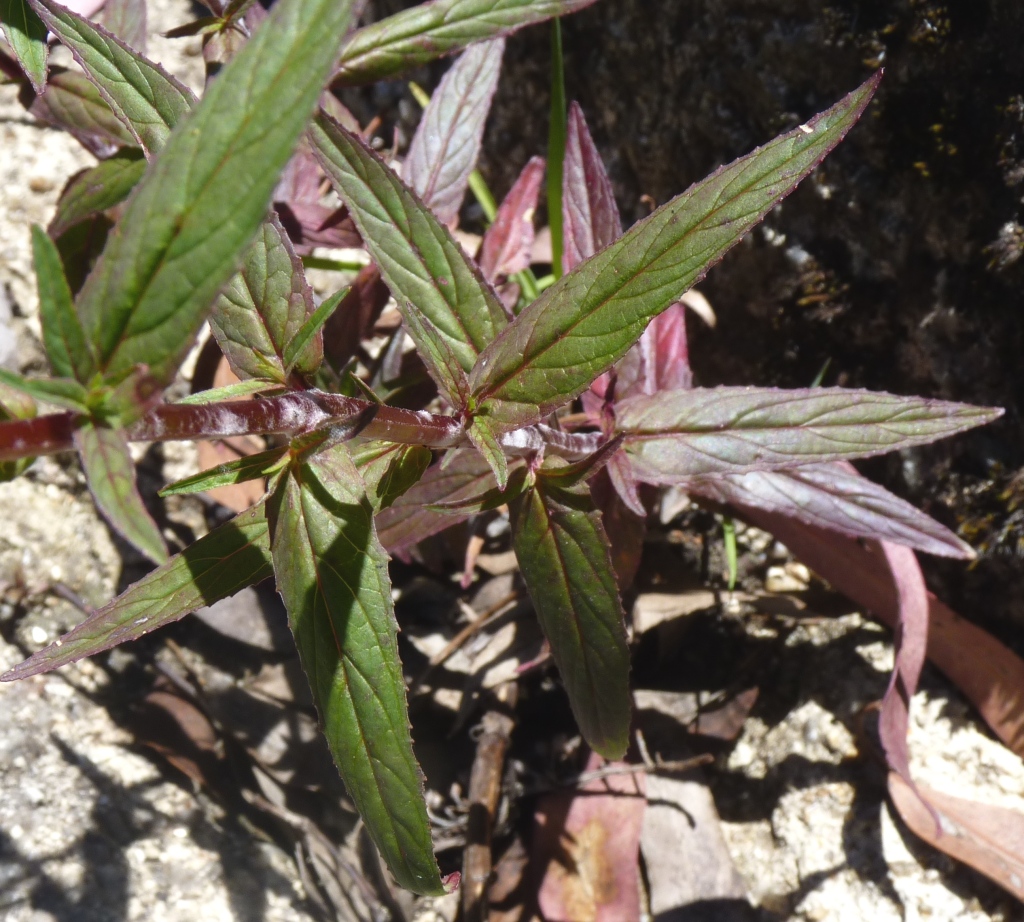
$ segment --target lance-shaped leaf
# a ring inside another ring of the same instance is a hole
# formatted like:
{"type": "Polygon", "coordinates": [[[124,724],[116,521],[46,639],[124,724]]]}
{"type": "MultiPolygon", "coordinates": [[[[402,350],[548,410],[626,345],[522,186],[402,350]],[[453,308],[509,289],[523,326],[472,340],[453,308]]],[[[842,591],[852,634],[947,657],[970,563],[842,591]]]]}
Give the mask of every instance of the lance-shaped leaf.
{"type": "Polygon", "coordinates": [[[0,367],[0,383],[34,399],[46,402],[72,410],[86,411],[89,395],[84,385],[72,378],[45,378],[31,379],[23,377],[0,367]]]}
{"type": "Polygon", "coordinates": [[[135,639],[272,576],[268,528],[262,502],[203,537],[131,586],[115,599],[95,612],[73,630],[0,677],[1,681],[12,681],[51,670],[135,639]]]}
{"type": "Polygon", "coordinates": [[[637,479],[657,483],[678,483],[692,477],[787,467],[814,462],[866,457],[930,442],[994,420],[1002,414],[1001,410],[885,393],[839,388],[787,390],[764,388],[722,387],[673,391],[632,397],[616,405],[616,430],[626,434],[626,447],[637,479]]]}
{"type": "Polygon", "coordinates": [[[127,441],[122,431],[85,421],[75,431],[74,437],[89,487],[98,508],[113,528],[127,540],[156,563],[161,564],[168,560],[167,550],[158,527],[146,509],[137,487],[135,466],[130,454],[127,441]]]}
{"type": "Polygon", "coordinates": [[[50,237],[39,226],[32,226],[32,237],[34,263],[39,293],[40,315],[44,343],[53,374],[60,377],[73,378],[81,382],[87,382],[94,372],[94,363],[72,299],[59,252],[50,237]]]}
{"type": "Polygon", "coordinates": [[[331,752],[367,828],[400,885],[419,893],[442,893],[443,888],[433,853],[419,769],[413,753],[386,555],[373,530],[373,511],[357,471],[343,446],[295,465],[272,495],[268,507],[275,574],[331,752]]]}
{"type": "Polygon", "coordinates": [[[255,34],[212,83],[200,105],[181,121],[133,194],[98,263],[83,288],[78,301],[80,315],[103,371],[113,377],[138,364],[147,364],[156,380],[169,381],[204,319],[216,295],[232,275],[242,253],[263,221],[279,171],[284,167],[315,104],[349,19],[349,0],[282,0],[255,34]]]}
{"type": "Polygon", "coordinates": [[[71,178],[65,187],[57,204],[56,213],[48,229],[49,234],[57,239],[73,226],[113,207],[124,201],[141,178],[147,164],[142,152],[137,146],[124,149],[93,167],[82,171],[71,178]]]}
{"type": "Polygon", "coordinates": [[[424,446],[381,442],[369,442],[352,450],[352,458],[362,478],[368,495],[376,513],[391,506],[420,480],[432,461],[432,452],[424,446]]]}
{"type": "Polygon", "coordinates": [[[147,11],[146,0],[105,0],[103,11],[103,23],[105,28],[128,45],[141,53],[146,52],[147,26],[147,11]]]}
{"type": "Polygon", "coordinates": [[[687,492],[722,503],[754,507],[785,515],[810,525],[828,529],[851,538],[880,539],[937,555],[968,559],[974,556],[973,550],[946,528],[908,503],[857,473],[850,464],[839,462],[805,465],[785,470],[722,475],[694,480],[685,485],[687,492]]]}
{"type": "Polygon", "coordinates": [[[595,0],[432,0],[358,30],[352,35],[343,48],[336,80],[347,85],[369,82],[409,70],[478,42],[508,34],[520,28],[558,16],[567,15],[590,5],[595,0]]]}
{"type": "Polygon", "coordinates": [[[47,86],[42,96],[26,98],[25,92],[21,95],[22,102],[32,115],[44,123],[67,131],[97,157],[109,157],[121,147],[136,144],[135,137],[115,114],[93,83],[84,74],[53,68],[47,86]]]}
{"type": "Polygon", "coordinates": [[[321,113],[310,132],[315,154],[347,205],[372,256],[395,297],[409,330],[429,371],[454,406],[462,406],[466,373],[475,365],[479,353],[507,323],[501,301],[439,220],[380,158],[364,143],[321,113]]]}
{"type": "Polygon", "coordinates": [[[46,41],[46,28],[26,0],[0,0],[0,22],[13,51],[37,93],[43,93],[47,80],[47,69],[48,47],[46,41]]]}
{"type": "Polygon", "coordinates": [[[69,49],[94,82],[114,113],[132,133],[137,141],[149,154],[153,154],[165,144],[172,127],[183,118],[196,101],[192,92],[160,67],[99,26],[77,15],[52,0],[32,0],[33,5],[46,25],[69,49]]]}
{"type": "Polygon", "coordinates": [[[609,542],[585,483],[568,489],[549,483],[541,471],[535,487],[511,505],[514,547],[523,577],[567,691],[573,711],[584,738],[594,750],[609,759],[621,758],[628,746],[630,717],[629,660],[622,607],[609,551],[609,542]]]}
{"type": "Polygon", "coordinates": [[[530,256],[535,236],[534,216],[537,206],[545,168],[545,159],[535,156],[527,164],[499,208],[494,221],[483,237],[479,259],[479,264],[484,277],[490,282],[496,281],[499,277],[512,275],[526,269],[530,263],[530,256]]]}
{"type": "Polygon", "coordinates": [[[302,374],[313,374],[323,362],[323,328],[347,296],[350,289],[345,288],[339,291],[324,300],[305,320],[284,348],[283,358],[285,369],[291,371],[294,367],[302,374]]]}
{"type": "Polygon", "coordinates": [[[241,483],[268,476],[284,466],[288,446],[284,446],[263,452],[238,458],[173,483],[161,489],[158,495],[163,496],[188,494],[210,490],[224,486],[241,483]]]}
{"type": "MultiPolygon", "coordinates": [[[[285,358],[286,349],[315,309],[312,291],[306,281],[301,262],[277,216],[272,211],[245,255],[241,271],[233,277],[218,299],[210,318],[211,328],[232,370],[240,379],[253,378],[286,383],[291,369],[285,358]]],[[[303,354],[298,355],[300,371],[316,370],[323,356],[319,341],[314,336],[303,354]]]]}
{"type": "Polygon", "coordinates": [[[622,234],[621,220],[611,183],[600,155],[593,141],[581,107],[574,100],[569,109],[563,179],[562,209],[563,213],[563,269],[568,273],[579,264],[616,241],[622,234]]]}
{"type": "Polygon", "coordinates": [[[470,380],[476,400],[502,427],[513,428],[535,422],[578,395],[600,374],[616,362],[640,336],[648,322],[674,302],[813,169],[855,123],[879,83],[876,75],[832,108],[709,177],[640,222],[616,242],[573,270],[535,301],[483,352],[470,380]]]}
{"type": "Polygon", "coordinates": [[[457,523],[471,514],[471,510],[460,516],[438,511],[429,507],[440,502],[455,503],[478,499],[497,487],[495,478],[486,460],[474,449],[456,449],[448,464],[438,463],[429,468],[416,485],[379,514],[376,523],[381,542],[390,552],[401,553],[437,533],[457,523]]]}
{"type": "Polygon", "coordinates": [[[499,77],[504,46],[504,39],[473,45],[450,68],[433,94],[410,145],[402,170],[403,177],[443,224],[450,226],[457,220],[471,174],[478,159],[486,120],[499,77]]]}

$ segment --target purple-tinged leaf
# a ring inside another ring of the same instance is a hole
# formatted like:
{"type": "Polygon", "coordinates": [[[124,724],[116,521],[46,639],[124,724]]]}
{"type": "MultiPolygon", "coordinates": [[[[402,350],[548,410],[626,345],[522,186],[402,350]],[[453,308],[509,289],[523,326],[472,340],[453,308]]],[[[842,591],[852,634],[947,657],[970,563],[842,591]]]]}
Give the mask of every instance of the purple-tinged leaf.
{"type": "Polygon", "coordinates": [[[268,501],[272,553],[277,582],[330,749],[350,795],[399,885],[418,893],[441,894],[444,889],[433,854],[421,777],[412,748],[404,682],[397,646],[397,630],[387,569],[387,555],[374,533],[372,507],[355,466],[343,446],[293,466],[268,501]]]}
{"type": "Polygon", "coordinates": [[[848,537],[883,540],[937,555],[967,559],[974,557],[973,550],[946,528],[908,503],[860,475],[849,464],[838,462],[810,464],[785,470],[721,475],[691,481],[685,485],[686,492],[722,503],[753,507],[788,516],[802,522],[837,532],[848,537]]]}
{"type": "MultiPolygon", "coordinates": [[[[284,352],[315,309],[312,290],[306,281],[301,262],[277,216],[272,211],[245,255],[240,272],[233,277],[218,299],[210,316],[211,328],[233,372],[241,379],[254,378],[287,384],[290,368],[284,352]]],[[[323,357],[319,340],[310,340],[306,355],[299,356],[299,372],[315,371],[323,357]]]]}
{"type": "Polygon", "coordinates": [[[59,252],[50,237],[35,224],[32,229],[33,256],[39,294],[39,306],[44,345],[53,374],[59,377],[72,378],[83,383],[88,382],[94,373],[95,364],[74,306],[59,252]]]}
{"type": "Polygon", "coordinates": [[[457,502],[475,499],[496,488],[496,481],[486,460],[474,449],[456,449],[453,457],[447,465],[438,463],[429,468],[419,482],[377,517],[376,524],[383,545],[391,552],[401,553],[437,533],[456,524],[471,513],[460,516],[440,512],[427,507],[440,502],[457,502]]]}
{"type": "Polygon", "coordinates": [[[31,115],[43,123],[66,131],[98,158],[109,157],[122,147],[136,145],[136,139],[115,114],[93,83],[84,74],[53,68],[45,92],[40,96],[21,94],[21,101],[31,115]]]}
{"type": "Polygon", "coordinates": [[[140,53],[146,53],[147,27],[147,11],[146,0],[105,0],[102,17],[103,25],[109,32],[140,53]]]}
{"type": "Polygon", "coordinates": [[[161,497],[203,492],[221,487],[264,478],[273,473],[284,465],[288,447],[284,446],[255,454],[244,456],[167,485],[158,492],[161,497]]]}
{"type": "Polygon", "coordinates": [[[908,548],[882,541],[880,545],[890,571],[898,602],[898,619],[894,638],[895,656],[894,668],[881,706],[878,729],[881,744],[889,767],[909,786],[915,787],[910,771],[908,742],[910,701],[916,691],[926,657],[929,619],[929,603],[923,576],[914,552],[908,548]]]}
{"type": "Polygon", "coordinates": [[[433,378],[453,407],[464,407],[467,394],[466,375],[475,364],[479,353],[508,322],[500,300],[452,237],[449,231],[385,163],[358,138],[322,114],[315,121],[310,133],[316,155],[350,211],[370,253],[398,303],[408,331],[433,378]]]}
{"type": "Polygon", "coordinates": [[[136,147],[126,147],[97,165],[76,174],[68,181],[58,201],[56,213],[47,231],[54,239],[58,238],[76,224],[114,207],[124,201],[141,178],[145,169],[146,161],[141,150],[136,147]]]}
{"type": "Polygon", "coordinates": [[[281,221],[298,252],[306,254],[315,247],[346,249],[363,247],[362,240],[346,209],[333,209],[312,202],[291,202],[275,201],[274,206],[281,221]]]}
{"type": "Polygon", "coordinates": [[[639,493],[639,484],[633,470],[629,459],[625,452],[619,452],[610,459],[607,470],[612,486],[626,508],[636,516],[646,517],[646,510],[639,493]]]}
{"type": "Polygon", "coordinates": [[[367,83],[410,70],[475,43],[509,34],[520,28],[558,16],[567,15],[589,6],[595,0],[431,0],[355,31],[343,47],[337,81],[344,85],[367,83]]]}
{"type": "Polygon", "coordinates": [[[130,454],[127,441],[122,431],[85,421],[75,430],[74,441],[80,456],[89,487],[98,508],[113,528],[134,546],[159,565],[168,561],[168,554],[158,526],[147,511],[137,488],[135,466],[130,454]]]}
{"type": "MultiPolygon", "coordinates": [[[[26,420],[34,418],[37,414],[37,407],[35,402],[31,397],[0,383],[0,423],[13,420],[26,420]]],[[[0,483],[11,481],[22,474],[35,460],[32,456],[9,461],[0,461],[0,483]]]]}
{"type": "Polygon", "coordinates": [[[201,103],[177,125],[131,197],[98,262],[78,297],[78,310],[104,373],[114,377],[141,363],[160,381],[171,379],[219,293],[233,275],[241,257],[263,223],[280,170],[286,165],[315,106],[349,20],[349,0],[280,0],[257,31],[211,83],[201,103]],[[269,122],[262,115],[276,113],[269,122]]]}
{"type": "Polygon", "coordinates": [[[325,324],[323,340],[325,356],[335,371],[344,368],[355,354],[364,338],[369,335],[390,297],[387,285],[383,282],[378,268],[371,264],[360,270],[338,307],[325,324]]]}
{"type": "Polygon", "coordinates": [[[586,742],[598,753],[610,759],[621,758],[628,746],[631,711],[629,688],[629,657],[624,626],[624,615],[609,551],[609,542],[585,484],[566,489],[550,483],[540,473],[535,488],[511,503],[513,544],[521,572],[565,686],[576,721],[586,742]]]}
{"type": "Polygon", "coordinates": [[[96,85],[114,113],[130,131],[139,144],[151,156],[165,144],[172,127],[183,118],[195,102],[194,94],[157,64],[150,61],[104,29],[50,0],[30,0],[46,25],[69,49],[96,85]]]}
{"type": "Polygon", "coordinates": [[[563,182],[563,270],[567,273],[581,263],[617,240],[622,235],[622,225],[612,186],[603,162],[593,141],[581,107],[574,100],[569,108],[563,182]]]}
{"type": "MultiPolygon", "coordinates": [[[[1024,683],[1024,661],[985,631],[961,617],[929,593],[929,616],[928,657],[965,695],[979,711],[992,730],[1012,751],[1024,758],[1024,705],[1021,694],[1024,683]]],[[[833,586],[893,630],[899,617],[899,598],[879,542],[849,539],[822,529],[806,525],[786,516],[747,507],[737,507],[737,513],[748,522],[775,535],[794,554],[833,586]]]]}
{"type": "Polygon", "coordinates": [[[494,284],[499,278],[511,276],[528,268],[535,235],[534,217],[544,176],[545,161],[542,157],[533,157],[527,164],[499,208],[494,221],[484,235],[478,261],[484,278],[494,284]]]}
{"type": "Polygon", "coordinates": [[[48,48],[46,40],[48,30],[26,0],[0,0],[0,20],[4,33],[24,72],[28,77],[36,93],[40,94],[44,91],[47,80],[47,70],[48,48]]]}
{"type": "Polygon", "coordinates": [[[1000,410],[914,397],[903,397],[877,392],[838,388],[787,390],[764,388],[724,387],[663,392],[655,395],[633,397],[616,404],[616,429],[626,434],[626,446],[637,480],[662,484],[679,483],[693,477],[789,467],[807,463],[870,456],[930,442],[991,421],[1003,414],[1000,410]]]}
{"type": "Polygon", "coordinates": [[[564,276],[521,313],[482,354],[470,378],[474,396],[482,411],[504,429],[535,423],[580,394],[599,375],[620,359],[640,336],[650,320],[669,307],[811,171],[855,123],[872,96],[880,77],[876,75],[826,112],[719,171],[670,202],[630,229],[623,237],[564,276]]]}
{"type": "Polygon", "coordinates": [[[447,72],[434,92],[411,142],[402,170],[403,178],[444,225],[451,226],[457,221],[470,176],[479,156],[484,128],[501,69],[504,38],[471,46],[462,54],[447,72]]]}
{"type": "Polygon", "coordinates": [[[619,435],[606,441],[594,452],[576,462],[566,462],[556,456],[551,456],[544,462],[543,475],[546,482],[559,487],[571,487],[590,479],[613,461],[622,444],[623,436],[619,435]]]}
{"type": "Polygon", "coordinates": [[[691,389],[693,385],[692,372],[690,367],[684,305],[676,302],[652,321],[638,342],[617,365],[616,398],[620,400],[638,394],[653,395],[663,391],[691,389]]]}
{"type": "Polygon", "coordinates": [[[0,681],[11,681],[46,672],[133,640],[270,577],[272,573],[268,532],[263,503],[260,503],[200,539],[131,586],[115,599],[95,612],[73,630],[0,677],[0,681]]]}

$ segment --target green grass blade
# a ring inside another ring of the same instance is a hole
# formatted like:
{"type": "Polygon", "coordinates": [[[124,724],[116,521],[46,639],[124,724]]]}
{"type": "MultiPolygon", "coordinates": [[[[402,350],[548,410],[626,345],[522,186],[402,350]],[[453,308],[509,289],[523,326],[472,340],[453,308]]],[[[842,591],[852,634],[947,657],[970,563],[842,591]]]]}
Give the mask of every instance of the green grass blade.
{"type": "Polygon", "coordinates": [[[349,792],[378,848],[401,886],[419,893],[439,894],[444,891],[433,853],[420,773],[413,753],[386,554],[373,531],[373,511],[358,473],[345,449],[341,446],[294,467],[268,501],[274,569],[304,669],[308,677],[327,741],[349,792]]]}

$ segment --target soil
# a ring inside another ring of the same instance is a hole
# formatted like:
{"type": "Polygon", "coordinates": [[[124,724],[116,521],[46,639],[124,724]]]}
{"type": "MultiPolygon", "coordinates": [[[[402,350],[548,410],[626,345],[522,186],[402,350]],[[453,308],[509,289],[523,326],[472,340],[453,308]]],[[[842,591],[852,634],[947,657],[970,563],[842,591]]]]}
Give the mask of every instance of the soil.
{"type": "MultiPolygon", "coordinates": [[[[633,221],[696,179],[829,105],[884,62],[888,74],[871,112],[835,156],[702,284],[720,319],[714,332],[693,323],[693,360],[701,382],[807,385],[829,359],[826,382],[1006,406],[1007,419],[977,434],[870,466],[871,473],[964,533],[982,552],[973,568],[929,564],[931,581],[954,606],[1024,652],[1019,556],[1024,530],[1016,505],[1024,453],[1021,413],[1021,189],[1024,182],[1024,15],[1013,2],[713,3],[688,0],[604,0],[564,24],[569,96],[580,99],[613,175],[624,220],[633,221]]],[[[207,619],[190,618],[165,634],[55,675],[0,687],[7,726],[0,737],[0,917],[17,922],[234,919],[245,921],[370,918],[331,889],[315,831],[328,835],[335,856],[378,884],[312,723],[272,598],[253,595],[207,619]],[[168,676],[184,677],[210,716],[214,743],[191,764],[160,757],[137,716],[168,676]],[[279,812],[253,810],[252,794],[272,799],[279,812]]],[[[740,529],[742,592],[724,592],[724,561],[713,518],[689,514],[652,530],[638,591],[630,601],[637,631],[634,684],[644,694],[713,697],[759,689],[736,739],[708,745],[714,764],[688,776],[712,791],[729,854],[748,897],[707,904],[715,919],[1006,921],[1021,918],[1021,906],[985,878],[917,842],[887,807],[882,769],[864,732],[864,707],[882,695],[893,660],[889,635],[828,593],[764,534],[740,529]]],[[[5,668],[81,619],[79,604],[98,605],[142,572],[140,559],[107,533],[72,463],[47,459],[17,483],[0,485],[0,666],[5,668]]],[[[459,866],[473,735],[487,691],[540,651],[536,628],[522,610],[460,651],[411,706],[446,871],[459,866]]],[[[26,222],[46,223],[65,179],[90,161],[68,137],[30,124],[7,87],[0,89],[0,360],[14,369],[42,368],[26,222]]],[[[938,789],[1024,812],[1024,763],[994,742],[956,691],[928,670],[912,708],[914,775],[938,789]]],[[[467,594],[453,588],[462,548],[457,538],[437,542],[424,564],[395,567],[404,660],[409,679],[466,624],[466,602],[480,612],[516,587],[499,531],[478,581],[467,594]]],[[[552,669],[538,667],[523,677],[497,850],[531,833],[532,782],[572,770],[579,742],[552,669]]],[[[523,162],[545,147],[548,50],[543,29],[510,41],[504,78],[488,130],[485,174],[497,193],[506,190],[523,162]]],[[[642,707],[641,725],[656,755],[671,759],[694,754],[679,718],[642,707]]],[[[147,494],[195,468],[195,454],[170,448],[140,455],[147,494]]],[[[198,44],[154,39],[149,52],[197,90],[202,83],[198,44]]],[[[378,918],[453,919],[457,899],[412,902],[383,888],[378,918]]],[[[161,521],[173,543],[199,534],[224,511],[197,502],[170,507],[161,521]]],[[[408,123],[412,111],[404,85],[393,82],[362,102],[408,123]]],[[[187,2],[151,3],[151,32],[164,31],[190,17],[187,2]]],[[[359,890],[340,863],[333,869],[335,889],[359,890]]]]}

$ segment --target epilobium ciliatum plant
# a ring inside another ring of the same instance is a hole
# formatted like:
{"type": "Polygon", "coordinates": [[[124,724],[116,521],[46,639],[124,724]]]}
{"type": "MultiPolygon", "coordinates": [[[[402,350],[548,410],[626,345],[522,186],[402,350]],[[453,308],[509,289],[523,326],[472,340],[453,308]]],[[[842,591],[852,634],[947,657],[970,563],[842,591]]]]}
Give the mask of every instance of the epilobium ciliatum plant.
{"type": "MultiPolygon", "coordinates": [[[[937,523],[858,476],[844,461],[923,444],[994,419],[1000,411],[925,399],[842,389],[693,388],[690,381],[681,296],[820,162],[862,115],[878,83],[877,75],[818,116],[710,176],[623,233],[609,183],[578,108],[571,109],[555,192],[556,282],[539,286],[528,265],[544,161],[533,160],[496,214],[475,263],[452,236],[500,68],[503,35],[520,26],[579,9],[591,0],[437,0],[352,32],[352,0],[278,0],[267,16],[258,5],[218,7],[202,27],[213,37],[249,36],[211,82],[201,101],[129,45],[50,0],[4,0],[5,34],[37,94],[31,111],[70,130],[102,158],[98,166],[68,184],[49,232],[33,229],[43,337],[53,377],[28,379],[6,372],[0,457],[11,477],[34,455],[77,450],[96,504],[110,523],[159,566],[74,630],[3,677],[8,680],[42,672],[130,640],[271,576],[275,577],[332,754],[371,835],[400,885],[421,893],[442,892],[409,726],[387,557],[482,509],[509,506],[515,553],[584,739],[606,758],[622,757],[630,735],[629,652],[609,539],[587,482],[598,474],[615,486],[620,510],[646,514],[637,484],[677,485],[696,496],[784,515],[850,536],[882,539],[934,553],[968,557],[971,551],[937,523]],[[127,442],[256,435],[275,435],[274,448],[172,485],[166,492],[199,491],[223,484],[268,477],[264,499],[171,558],[139,495],[127,442]],[[428,107],[401,176],[367,144],[327,88],[389,76],[477,41],[453,66],[428,107]],[[169,404],[162,396],[207,319],[240,384],[169,404]],[[299,254],[316,244],[360,241],[373,261],[351,287],[315,306],[299,254]],[[369,374],[357,379],[353,358],[391,293],[416,352],[403,354],[403,334],[394,336],[369,374]],[[387,402],[418,362],[434,386],[416,409],[387,402]],[[46,31],[68,46],[86,75],[46,71],[46,31]],[[345,206],[331,212],[316,192],[324,175],[345,206]],[[41,416],[24,396],[65,409],[41,416]]],[[[8,76],[21,76],[9,55],[3,55],[8,76]]]]}

